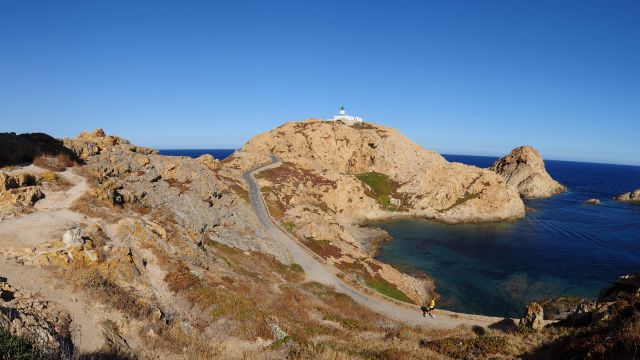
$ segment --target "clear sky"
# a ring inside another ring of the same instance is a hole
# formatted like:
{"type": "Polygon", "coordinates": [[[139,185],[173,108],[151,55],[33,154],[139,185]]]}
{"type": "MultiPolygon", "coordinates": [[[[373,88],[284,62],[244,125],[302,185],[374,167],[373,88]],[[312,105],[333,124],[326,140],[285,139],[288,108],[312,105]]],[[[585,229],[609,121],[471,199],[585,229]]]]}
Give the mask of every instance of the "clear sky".
{"type": "Polygon", "coordinates": [[[312,117],[329,118],[344,104],[349,112],[370,121],[394,127],[423,146],[448,154],[503,155],[516,145],[531,144],[540,150],[544,158],[640,165],[640,1],[605,0],[597,1],[379,1],[157,1],[56,1],[0,0],[0,131],[30,132],[39,131],[62,137],[98,127],[142,145],[164,148],[237,148],[254,135],[288,121],[312,117]]]}

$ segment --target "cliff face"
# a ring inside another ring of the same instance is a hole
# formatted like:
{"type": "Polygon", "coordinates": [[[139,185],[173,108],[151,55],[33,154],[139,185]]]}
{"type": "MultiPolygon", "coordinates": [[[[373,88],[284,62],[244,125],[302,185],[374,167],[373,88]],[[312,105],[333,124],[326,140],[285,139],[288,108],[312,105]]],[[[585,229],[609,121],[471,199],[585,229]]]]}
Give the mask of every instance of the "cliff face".
{"type": "Polygon", "coordinates": [[[545,169],[544,162],[539,152],[531,146],[522,146],[512,150],[508,155],[497,160],[490,168],[504,178],[507,183],[517,188],[521,196],[525,198],[547,198],[567,190],[563,185],[552,179],[545,169]]]}
{"type": "Polygon", "coordinates": [[[336,122],[317,120],[287,123],[273,130],[254,137],[242,149],[242,153],[263,154],[274,153],[294,167],[317,174],[337,183],[335,188],[324,193],[323,198],[330,209],[358,220],[403,215],[421,216],[451,223],[492,221],[517,219],[524,216],[524,207],[516,191],[508,186],[503,179],[490,171],[466,165],[448,162],[436,152],[422,148],[393,129],[367,123],[354,126],[349,126],[336,122]],[[388,196],[381,205],[379,196],[373,196],[373,202],[367,199],[372,191],[376,192],[367,181],[358,181],[368,173],[380,174],[389,185],[388,196]]]}

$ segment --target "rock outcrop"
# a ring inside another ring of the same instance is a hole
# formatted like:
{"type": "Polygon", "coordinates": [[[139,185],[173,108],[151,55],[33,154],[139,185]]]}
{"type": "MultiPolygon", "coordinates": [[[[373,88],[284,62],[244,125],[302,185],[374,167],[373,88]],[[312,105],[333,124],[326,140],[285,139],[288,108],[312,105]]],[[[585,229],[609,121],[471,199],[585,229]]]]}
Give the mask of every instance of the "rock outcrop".
{"type": "Polygon", "coordinates": [[[592,198],[585,201],[584,202],[585,205],[600,205],[601,201],[600,200],[596,198],[592,198]]]}
{"type": "Polygon", "coordinates": [[[0,133],[0,167],[8,165],[27,163],[32,163],[36,157],[43,156],[64,156],[71,159],[75,159],[73,152],[64,146],[63,141],[54,138],[44,133],[28,133],[24,134],[6,133],[0,133]]]}
{"type": "Polygon", "coordinates": [[[35,176],[27,173],[9,174],[0,172],[0,220],[6,217],[17,215],[27,211],[39,200],[46,197],[38,185],[35,176]]]}
{"type": "Polygon", "coordinates": [[[534,302],[526,307],[524,316],[520,320],[518,325],[521,327],[537,330],[544,327],[544,311],[542,306],[534,302]]]}
{"type": "Polygon", "coordinates": [[[633,203],[640,203],[640,189],[637,189],[637,190],[630,192],[625,193],[615,197],[613,199],[620,202],[633,203]]]}
{"type": "Polygon", "coordinates": [[[522,197],[527,198],[545,198],[553,196],[566,190],[565,186],[552,179],[545,169],[544,162],[541,156],[537,150],[530,146],[522,146],[512,150],[508,155],[497,160],[490,168],[504,178],[507,183],[516,188],[522,197]]]}
{"type": "Polygon", "coordinates": [[[71,320],[69,314],[56,304],[39,299],[36,295],[28,291],[18,289],[8,283],[6,278],[0,278],[0,328],[12,335],[24,338],[30,342],[41,353],[57,357],[71,352],[72,346],[69,327],[71,320]]]}

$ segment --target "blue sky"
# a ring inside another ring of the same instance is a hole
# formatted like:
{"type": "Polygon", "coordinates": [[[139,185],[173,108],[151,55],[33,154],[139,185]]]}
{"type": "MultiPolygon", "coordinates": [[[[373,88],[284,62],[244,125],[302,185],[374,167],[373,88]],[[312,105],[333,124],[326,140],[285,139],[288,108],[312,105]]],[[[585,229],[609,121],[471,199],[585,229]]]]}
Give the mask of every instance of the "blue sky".
{"type": "Polygon", "coordinates": [[[423,146],[450,154],[502,155],[517,145],[530,144],[539,149],[545,158],[640,165],[640,1],[299,1],[30,1],[0,0],[0,131],[30,132],[41,131],[62,137],[98,127],[142,145],[164,148],[237,148],[254,135],[288,121],[333,116],[340,105],[369,121],[394,127],[423,146]]]}

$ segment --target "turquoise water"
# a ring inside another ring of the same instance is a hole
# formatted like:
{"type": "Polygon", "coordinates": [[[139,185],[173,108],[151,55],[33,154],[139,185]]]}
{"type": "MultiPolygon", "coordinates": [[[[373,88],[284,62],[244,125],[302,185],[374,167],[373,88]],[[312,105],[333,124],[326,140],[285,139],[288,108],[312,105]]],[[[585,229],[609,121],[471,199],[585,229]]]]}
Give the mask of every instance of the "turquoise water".
{"type": "MultiPolygon", "coordinates": [[[[618,203],[609,199],[614,195],[640,187],[640,167],[556,161],[546,161],[547,170],[556,179],[570,188],[568,192],[549,199],[524,202],[528,209],[525,219],[512,223],[470,224],[450,225],[421,220],[386,221],[375,225],[387,230],[394,240],[382,243],[376,258],[405,270],[426,273],[436,280],[437,291],[441,294],[440,307],[456,311],[499,316],[520,316],[524,305],[532,301],[562,295],[591,297],[621,274],[640,271],[640,206],[618,203]],[[583,206],[582,201],[593,197],[601,198],[601,206],[583,206]]],[[[490,165],[496,158],[483,157],[444,155],[450,160],[484,167],[490,165]]]]}

